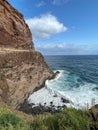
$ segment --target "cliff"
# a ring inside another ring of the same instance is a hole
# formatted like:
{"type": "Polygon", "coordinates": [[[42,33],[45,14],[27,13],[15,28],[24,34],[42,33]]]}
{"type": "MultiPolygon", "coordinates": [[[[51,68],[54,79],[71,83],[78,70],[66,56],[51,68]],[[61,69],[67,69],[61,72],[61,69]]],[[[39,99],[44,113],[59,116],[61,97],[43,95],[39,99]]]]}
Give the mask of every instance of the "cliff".
{"type": "Polygon", "coordinates": [[[5,0],[0,0],[0,46],[3,47],[7,47],[22,48],[28,49],[30,48],[34,48],[33,46],[31,33],[30,30],[25,22],[23,18],[23,15],[20,13],[15,9],[5,0]]]}
{"type": "Polygon", "coordinates": [[[48,79],[52,78],[54,74],[53,73],[48,67],[45,61],[43,56],[38,52],[34,50],[34,46],[32,42],[32,38],[31,33],[29,29],[27,24],[25,22],[22,15],[15,9],[5,0],[0,0],[0,100],[6,102],[14,108],[19,108],[20,106],[24,101],[34,90],[43,85],[46,79],[48,79]]]}

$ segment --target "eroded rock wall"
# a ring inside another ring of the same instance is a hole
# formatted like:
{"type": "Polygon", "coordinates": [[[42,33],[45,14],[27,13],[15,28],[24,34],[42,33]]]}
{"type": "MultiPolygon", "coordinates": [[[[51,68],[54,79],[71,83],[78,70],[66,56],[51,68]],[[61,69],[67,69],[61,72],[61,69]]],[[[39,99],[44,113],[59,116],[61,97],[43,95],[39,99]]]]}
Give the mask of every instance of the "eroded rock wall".
{"type": "Polygon", "coordinates": [[[32,42],[32,36],[30,30],[24,20],[22,14],[21,14],[15,9],[5,0],[0,0],[0,100],[6,102],[14,108],[17,108],[17,110],[27,97],[36,89],[44,84],[46,79],[48,79],[52,78],[54,74],[53,73],[48,67],[45,61],[43,55],[42,57],[41,53],[37,52],[34,50],[34,46],[32,42]]]}
{"type": "Polygon", "coordinates": [[[15,9],[5,0],[0,0],[0,46],[3,47],[9,47],[29,49],[31,48],[34,49],[34,46],[32,42],[32,35],[28,26],[25,22],[23,18],[23,15],[20,13],[15,9]]]}
{"type": "MultiPolygon", "coordinates": [[[[19,51],[9,52],[5,52],[1,54],[0,55],[0,61],[3,61],[1,62],[0,63],[1,69],[4,76],[6,80],[6,84],[8,85],[3,84],[3,86],[6,86],[7,90],[7,94],[8,94],[7,98],[7,102],[14,108],[19,108],[21,103],[23,103],[23,102],[36,88],[41,86],[44,85],[45,80],[48,79],[52,78],[53,74],[53,73],[48,67],[44,60],[43,56],[38,52],[34,51],[29,51],[25,50],[27,51],[19,51]]],[[[6,92],[5,90],[2,92],[6,92]]]]}
{"type": "Polygon", "coordinates": [[[9,100],[7,100],[9,96],[8,97],[9,91],[9,87],[5,78],[4,74],[0,68],[0,101],[8,102],[7,101],[9,100]]]}

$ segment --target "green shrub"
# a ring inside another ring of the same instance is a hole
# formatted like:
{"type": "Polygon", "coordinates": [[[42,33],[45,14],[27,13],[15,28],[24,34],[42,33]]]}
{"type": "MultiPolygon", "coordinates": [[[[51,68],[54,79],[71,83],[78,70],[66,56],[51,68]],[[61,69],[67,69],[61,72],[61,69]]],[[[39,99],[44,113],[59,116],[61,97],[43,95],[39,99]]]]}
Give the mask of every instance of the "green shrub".
{"type": "Polygon", "coordinates": [[[35,117],[34,118],[33,122],[30,123],[30,130],[47,130],[47,128],[44,123],[44,119],[47,117],[44,115],[40,115],[35,117]]]}
{"type": "Polygon", "coordinates": [[[10,124],[14,126],[16,126],[21,120],[19,117],[14,114],[8,113],[6,114],[1,115],[0,120],[0,126],[8,126],[10,124]]]}
{"type": "Polygon", "coordinates": [[[33,128],[35,130],[91,130],[92,127],[93,129],[94,130],[98,130],[93,128],[95,128],[96,124],[94,127],[94,122],[92,120],[91,114],[89,112],[80,110],[72,109],[65,109],[64,111],[54,115],[48,114],[40,116],[35,117],[33,122],[31,124],[31,128],[33,128]]]}
{"type": "Polygon", "coordinates": [[[59,129],[60,130],[90,130],[91,120],[91,119],[88,114],[81,110],[70,109],[66,109],[61,113],[56,115],[58,119],[59,129]]]}
{"type": "Polygon", "coordinates": [[[57,117],[55,116],[51,116],[53,115],[50,116],[46,119],[44,120],[45,124],[48,128],[48,130],[59,130],[59,126],[57,117]]]}
{"type": "Polygon", "coordinates": [[[31,130],[28,122],[24,121],[19,117],[17,115],[10,113],[6,113],[8,114],[2,114],[2,116],[0,118],[0,130],[31,130]]]}
{"type": "Polygon", "coordinates": [[[90,111],[85,111],[73,109],[65,109],[64,111],[53,115],[46,113],[42,115],[35,116],[31,119],[33,120],[27,120],[22,118],[21,115],[17,115],[13,112],[8,109],[0,109],[0,130],[98,130],[98,126],[96,122],[93,119],[90,111]]]}

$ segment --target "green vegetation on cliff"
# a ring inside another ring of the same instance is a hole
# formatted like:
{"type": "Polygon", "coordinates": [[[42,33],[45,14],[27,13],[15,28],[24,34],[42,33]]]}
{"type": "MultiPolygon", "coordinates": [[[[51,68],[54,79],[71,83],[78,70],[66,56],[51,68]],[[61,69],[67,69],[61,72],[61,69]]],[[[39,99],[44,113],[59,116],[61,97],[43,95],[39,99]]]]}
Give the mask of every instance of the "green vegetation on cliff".
{"type": "Polygon", "coordinates": [[[15,111],[8,108],[0,105],[0,130],[98,130],[97,122],[94,122],[93,118],[92,117],[92,113],[89,111],[85,111],[73,109],[65,109],[63,112],[53,115],[46,113],[42,115],[38,115],[33,117],[20,112],[15,111]]]}

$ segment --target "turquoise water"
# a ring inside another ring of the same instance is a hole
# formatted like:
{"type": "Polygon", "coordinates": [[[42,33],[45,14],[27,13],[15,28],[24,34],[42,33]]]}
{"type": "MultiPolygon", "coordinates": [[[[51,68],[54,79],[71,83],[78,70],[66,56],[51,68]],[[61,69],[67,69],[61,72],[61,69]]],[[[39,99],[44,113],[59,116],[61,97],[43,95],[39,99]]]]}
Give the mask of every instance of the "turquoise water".
{"type": "Polygon", "coordinates": [[[55,79],[47,82],[46,81],[47,87],[64,96],[71,101],[75,107],[82,107],[87,106],[91,107],[93,105],[98,103],[98,56],[45,56],[46,61],[49,67],[54,71],[55,71],[59,70],[60,72],[59,76],[55,79]]]}

